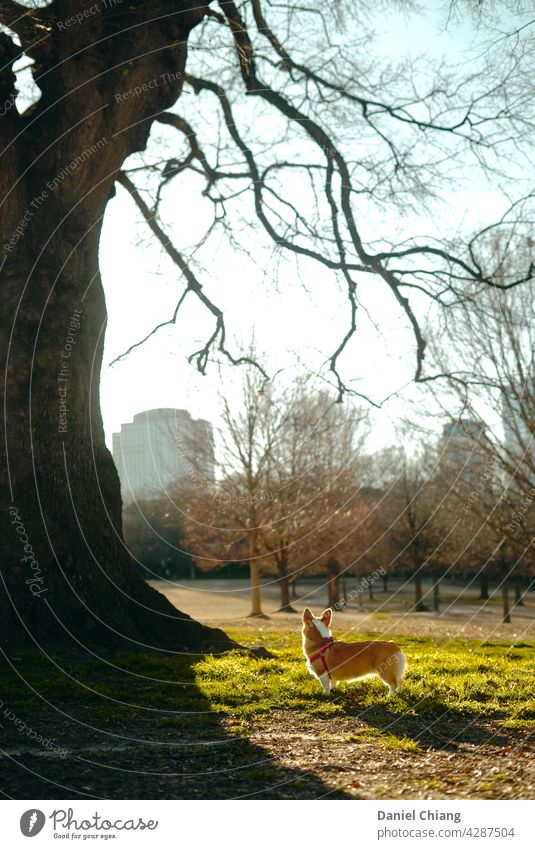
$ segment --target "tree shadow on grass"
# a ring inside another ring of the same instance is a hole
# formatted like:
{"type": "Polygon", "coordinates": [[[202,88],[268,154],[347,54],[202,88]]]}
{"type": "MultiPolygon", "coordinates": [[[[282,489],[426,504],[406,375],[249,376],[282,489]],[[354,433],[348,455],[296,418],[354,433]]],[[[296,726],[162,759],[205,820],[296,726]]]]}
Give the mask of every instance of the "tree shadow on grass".
{"type": "Polygon", "coordinates": [[[109,656],[99,661],[88,655],[54,657],[57,665],[36,652],[27,652],[12,663],[3,661],[0,670],[0,691],[4,696],[0,712],[2,742],[0,751],[1,791],[9,797],[19,799],[124,799],[233,799],[240,798],[285,799],[348,798],[342,791],[334,791],[312,773],[282,766],[267,752],[232,727],[223,713],[214,711],[195,681],[194,667],[199,657],[165,658],[145,655],[109,656]],[[33,687],[49,704],[36,696],[33,687]]]}
{"type": "Polygon", "coordinates": [[[358,693],[338,693],[338,698],[346,716],[354,716],[367,725],[400,738],[409,738],[422,747],[446,750],[456,750],[462,743],[475,745],[490,744],[496,747],[510,746],[516,743],[523,744],[525,740],[521,731],[517,732],[513,729],[497,729],[495,723],[501,719],[493,715],[485,716],[484,712],[476,716],[470,711],[465,711],[449,704],[432,694],[416,702],[408,695],[401,692],[395,696],[391,707],[380,700],[376,705],[359,706],[360,699],[358,693]],[[399,705],[400,700],[404,707],[399,705]]]}

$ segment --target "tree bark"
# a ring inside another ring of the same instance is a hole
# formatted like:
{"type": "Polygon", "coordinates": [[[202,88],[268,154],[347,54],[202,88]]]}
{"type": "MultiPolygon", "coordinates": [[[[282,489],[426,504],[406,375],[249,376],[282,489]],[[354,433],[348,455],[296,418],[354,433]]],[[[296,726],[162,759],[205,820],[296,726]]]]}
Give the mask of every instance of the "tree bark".
{"type": "Polygon", "coordinates": [[[503,614],[502,619],[503,623],[507,624],[511,624],[511,617],[510,612],[511,612],[509,596],[509,588],[507,579],[502,580],[502,604],[503,614]]]}
{"type": "Polygon", "coordinates": [[[279,576],[279,585],[281,597],[281,604],[278,612],[283,612],[296,613],[295,609],[292,607],[290,597],[290,585],[287,576],[279,576]]]}
{"type": "Polygon", "coordinates": [[[251,577],[251,611],[249,615],[251,617],[267,618],[262,611],[262,600],[260,590],[260,547],[258,539],[258,532],[256,522],[256,516],[252,516],[253,521],[249,539],[249,549],[250,553],[249,562],[249,566],[251,577]]]}
{"type": "Polygon", "coordinates": [[[331,607],[338,604],[340,600],[339,575],[340,567],[338,562],[336,559],[332,559],[327,563],[328,585],[328,605],[331,607]]]}
{"type": "Polygon", "coordinates": [[[10,263],[4,267],[3,285],[8,292],[4,304],[7,313],[15,298],[21,297],[22,306],[11,339],[7,369],[5,434],[6,461],[3,482],[3,518],[7,520],[2,549],[4,598],[2,603],[0,633],[3,644],[25,641],[25,633],[35,640],[66,642],[78,640],[108,644],[120,641],[157,648],[199,645],[204,638],[224,642],[223,637],[192,622],[140,579],[134,570],[122,539],[120,486],[116,470],[106,445],[98,401],[98,385],[102,354],[102,328],[105,322],[104,299],[97,267],[98,232],[86,234],[71,222],[74,238],[68,241],[63,230],[62,245],[43,253],[30,274],[24,275],[10,263]]]}
{"type": "Polygon", "coordinates": [[[251,594],[251,608],[250,617],[264,617],[261,605],[260,574],[259,548],[258,541],[258,537],[255,526],[251,532],[250,543],[250,572],[251,594]]]}
{"type": "Polygon", "coordinates": [[[485,600],[489,599],[489,583],[488,574],[482,573],[480,580],[480,591],[479,600],[485,600]]]}
{"type": "Polygon", "coordinates": [[[515,606],[524,606],[522,585],[522,581],[521,576],[515,576],[514,582],[515,596],[515,606]]]}
{"type": "Polygon", "coordinates": [[[433,612],[440,612],[440,579],[436,577],[433,581],[433,612]]]}
{"type": "Polygon", "coordinates": [[[277,560],[277,566],[279,575],[278,580],[281,598],[279,612],[296,613],[295,609],[292,607],[290,597],[290,582],[288,578],[288,560],[286,551],[282,550],[278,555],[277,560]]]}
{"type": "Polygon", "coordinates": [[[260,567],[257,560],[252,560],[250,564],[251,596],[251,610],[250,617],[256,617],[263,615],[261,604],[260,583],[260,567]]]}
{"type": "Polygon", "coordinates": [[[383,585],[383,589],[384,593],[387,593],[388,591],[388,575],[383,575],[382,578],[383,585]]]}
{"type": "Polygon", "coordinates": [[[415,601],[414,610],[418,612],[424,612],[428,609],[423,602],[422,579],[420,571],[417,571],[414,575],[415,601]]]}
{"type": "MultiPolygon", "coordinates": [[[[135,572],[122,538],[120,488],[116,469],[105,443],[99,403],[99,384],[106,319],[105,301],[98,267],[98,250],[102,221],[117,172],[128,154],[144,148],[154,113],[173,104],[180,92],[188,31],[202,19],[203,9],[183,3],[171,19],[115,42],[114,71],[103,72],[106,43],[103,16],[98,14],[58,44],[50,36],[50,68],[42,55],[42,98],[29,119],[12,109],[0,119],[0,149],[5,150],[0,169],[0,283],[2,295],[0,335],[4,404],[0,417],[3,438],[0,480],[3,530],[1,544],[0,640],[3,647],[49,643],[119,645],[130,650],[137,648],[181,651],[199,647],[228,648],[233,644],[220,630],[205,628],[174,608],[166,598],[149,587],[135,572]],[[118,102],[113,95],[173,69],[175,77],[152,94],[118,102]],[[169,28],[182,37],[176,50],[169,47],[169,28]],[[84,54],[84,62],[69,57],[75,45],[84,54]]],[[[11,41],[0,35],[0,93],[2,102],[15,83],[9,70],[11,41]]]]}
{"type": "Polygon", "coordinates": [[[499,550],[498,560],[502,577],[502,581],[501,585],[502,591],[502,607],[503,613],[502,620],[504,624],[511,624],[511,612],[509,596],[508,570],[507,565],[507,558],[505,541],[502,541],[499,550]]]}

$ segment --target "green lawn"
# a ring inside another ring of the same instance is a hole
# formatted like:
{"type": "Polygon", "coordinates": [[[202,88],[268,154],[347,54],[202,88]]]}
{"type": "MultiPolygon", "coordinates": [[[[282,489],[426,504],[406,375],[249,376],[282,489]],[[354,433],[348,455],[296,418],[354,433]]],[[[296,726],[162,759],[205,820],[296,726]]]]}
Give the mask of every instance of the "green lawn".
{"type": "MultiPolygon", "coordinates": [[[[122,724],[127,718],[151,715],[169,724],[186,722],[193,712],[201,712],[201,717],[212,711],[234,719],[237,728],[259,723],[274,710],[292,710],[322,718],[356,715],[367,724],[366,732],[387,746],[415,746],[423,744],[416,729],[427,728],[424,741],[438,743],[446,722],[449,736],[454,732],[466,738],[483,721],[492,721],[495,728],[535,727],[534,644],[526,643],[455,641],[440,645],[427,638],[398,638],[408,658],[409,670],[400,694],[392,697],[378,678],[341,686],[326,697],[319,684],[305,669],[298,635],[271,633],[262,635],[262,641],[272,653],[272,659],[257,659],[235,652],[227,656],[198,659],[188,656],[169,658],[140,655],[124,655],[113,658],[110,665],[96,661],[79,664],[56,657],[57,666],[37,654],[20,655],[15,665],[28,683],[24,684],[6,666],[0,682],[4,701],[13,710],[28,715],[39,709],[40,702],[30,687],[54,704],[82,704],[99,723],[122,724]]],[[[231,635],[243,645],[251,641],[251,631],[231,635]]]]}
{"type": "Polygon", "coordinates": [[[466,641],[439,642],[420,637],[396,639],[408,657],[409,671],[400,693],[392,697],[377,678],[339,687],[329,697],[305,669],[298,634],[247,631],[231,634],[241,645],[266,645],[273,657],[264,660],[237,652],[221,657],[168,657],[143,654],[110,655],[102,660],[22,653],[0,669],[0,722],[3,748],[14,753],[1,761],[6,792],[16,798],[86,797],[115,798],[321,798],[327,795],[343,798],[531,798],[535,787],[535,759],[530,741],[535,729],[535,698],[533,692],[534,644],[466,641]],[[67,757],[52,756],[47,747],[20,734],[20,721],[66,750],[67,757]]]}
{"type": "MultiPolygon", "coordinates": [[[[390,696],[384,684],[376,677],[337,687],[329,697],[324,694],[319,683],[305,670],[299,638],[271,633],[264,643],[274,655],[273,660],[257,660],[233,655],[219,659],[209,658],[196,664],[197,685],[213,708],[247,722],[262,722],[262,716],[276,710],[295,710],[319,717],[358,716],[366,725],[358,731],[359,739],[372,738],[388,747],[412,749],[417,746],[431,744],[438,746],[445,737],[476,738],[481,723],[491,722],[494,729],[535,728],[534,643],[521,643],[513,646],[504,642],[479,643],[459,640],[437,645],[427,638],[396,639],[407,655],[409,668],[403,687],[397,696],[390,696]]],[[[236,639],[246,642],[247,634],[234,634],[236,639]]]]}

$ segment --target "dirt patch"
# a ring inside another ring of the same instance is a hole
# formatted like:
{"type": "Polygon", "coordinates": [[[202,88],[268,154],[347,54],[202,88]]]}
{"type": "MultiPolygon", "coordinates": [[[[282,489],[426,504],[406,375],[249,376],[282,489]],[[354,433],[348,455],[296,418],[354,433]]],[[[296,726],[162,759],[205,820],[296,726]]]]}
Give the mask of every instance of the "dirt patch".
{"type": "Polygon", "coordinates": [[[30,720],[43,736],[62,743],[64,757],[21,737],[13,727],[5,725],[0,767],[4,797],[27,799],[69,798],[272,799],[459,799],[533,799],[535,795],[535,751],[530,728],[516,728],[503,737],[503,729],[492,723],[480,723],[467,734],[467,726],[446,720],[436,729],[411,715],[389,744],[372,738],[382,724],[380,715],[359,719],[357,705],[354,716],[320,717],[299,711],[281,710],[255,717],[253,721],[231,719],[217,712],[183,714],[175,718],[127,718],[97,726],[91,708],[57,705],[73,718],[68,719],[54,711],[42,711],[30,720]]]}
{"type": "Polygon", "coordinates": [[[345,792],[324,783],[313,770],[302,771],[299,767],[279,763],[277,754],[253,743],[248,735],[239,732],[215,712],[202,716],[196,715],[184,716],[174,722],[158,720],[130,720],[105,729],[92,727],[93,721],[90,710],[70,709],[71,714],[86,726],[52,714],[42,714],[34,720],[41,734],[60,740],[66,754],[62,757],[47,748],[27,742],[11,729],[7,729],[0,754],[0,792],[4,798],[27,799],[67,798],[72,799],[236,799],[241,798],[284,799],[349,798],[345,792]]]}
{"type": "Polygon", "coordinates": [[[348,793],[355,799],[533,799],[535,795],[535,746],[522,743],[522,729],[518,731],[516,744],[508,746],[454,742],[440,750],[402,751],[387,748],[377,743],[360,743],[355,739],[362,732],[366,733],[368,726],[357,719],[344,719],[337,717],[335,721],[319,719],[303,714],[282,711],[268,717],[259,728],[252,730],[250,740],[272,755],[281,767],[297,769],[302,773],[312,772],[332,791],[348,793]]]}

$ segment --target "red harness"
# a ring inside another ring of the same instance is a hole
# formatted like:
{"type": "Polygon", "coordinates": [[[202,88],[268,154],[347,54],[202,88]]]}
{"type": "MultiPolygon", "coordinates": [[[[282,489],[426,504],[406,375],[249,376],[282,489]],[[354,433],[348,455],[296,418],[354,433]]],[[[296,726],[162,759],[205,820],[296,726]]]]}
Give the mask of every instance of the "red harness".
{"type": "Polygon", "coordinates": [[[309,658],[309,662],[312,663],[319,659],[322,663],[324,671],[330,676],[330,675],[326,661],[325,656],[326,651],[334,641],[332,637],[328,637],[324,642],[320,650],[309,658]]]}

